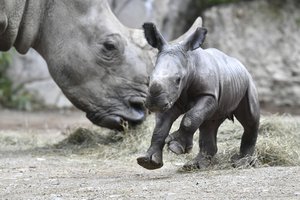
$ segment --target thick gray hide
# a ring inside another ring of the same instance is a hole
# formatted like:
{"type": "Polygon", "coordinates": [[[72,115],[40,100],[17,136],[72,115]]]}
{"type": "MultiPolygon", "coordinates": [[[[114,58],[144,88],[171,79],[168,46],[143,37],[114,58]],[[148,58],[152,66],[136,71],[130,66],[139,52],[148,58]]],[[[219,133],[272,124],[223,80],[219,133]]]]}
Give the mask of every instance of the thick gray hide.
{"type": "Polygon", "coordinates": [[[207,30],[200,27],[186,39],[179,43],[172,44],[168,44],[157,29],[153,23],[146,23],[144,26],[146,39],[151,46],[159,50],[156,63],[155,68],[150,77],[149,94],[146,100],[146,106],[152,111],[156,112],[156,125],[153,134],[151,144],[146,154],[138,158],[138,163],[142,166],[148,169],[156,169],[162,167],[163,163],[162,158],[162,150],[166,142],[171,151],[177,154],[188,153],[192,149],[193,143],[193,135],[198,128],[200,131],[199,145],[200,149],[198,155],[184,166],[186,169],[207,167],[210,163],[212,157],[217,153],[217,132],[219,127],[226,118],[233,120],[234,116],[241,123],[244,128],[240,149],[240,153],[234,157],[235,164],[251,164],[252,160],[248,157],[254,153],[258,130],[260,114],[257,92],[252,79],[245,67],[236,59],[228,56],[217,49],[208,49],[204,50],[199,46],[203,43],[207,30]],[[179,129],[173,133],[168,135],[172,124],[181,114],[184,114],[179,129]]]}
{"type": "Polygon", "coordinates": [[[130,29],[122,25],[111,12],[107,2],[102,0],[37,0],[0,0],[0,50],[5,51],[14,46],[20,54],[25,54],[31,46],[40,53],[46,61],[51,75],[68,99],[78,108],[87,113],[87,117],[95,124],[114,129],[122,129],[127,122],[138,123],[144,119],[145,115],[144,101],[146,96],[148,76],[151,65],[151,52],[144,52],[145,41],[141,30],[130,29]]]}

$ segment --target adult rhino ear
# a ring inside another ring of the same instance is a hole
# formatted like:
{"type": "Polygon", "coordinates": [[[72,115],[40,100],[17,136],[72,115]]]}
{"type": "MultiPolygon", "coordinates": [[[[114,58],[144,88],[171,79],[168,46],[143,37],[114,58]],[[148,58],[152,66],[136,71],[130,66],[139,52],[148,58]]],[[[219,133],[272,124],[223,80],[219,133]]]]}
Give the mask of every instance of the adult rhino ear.
{"type": "Polygon", "coordinates": [[[193,33],[182,42],[182,44],[185,50],[188,51],[192,51],[200,47],[203,43],[205,39],[207,33],[207,29],[206,28],[198,27],[195,31],[194,33],[193,33]]]}
{"type": "Polygon", "coordinates": [[[144,23],[143,26],[145,37],[147,41],[152,47],[156,48],[160,51],[162,50],[163,46],[167,44],[166,40],[164,39],[162,35],[156,27],[154,23],[144,23]]]}

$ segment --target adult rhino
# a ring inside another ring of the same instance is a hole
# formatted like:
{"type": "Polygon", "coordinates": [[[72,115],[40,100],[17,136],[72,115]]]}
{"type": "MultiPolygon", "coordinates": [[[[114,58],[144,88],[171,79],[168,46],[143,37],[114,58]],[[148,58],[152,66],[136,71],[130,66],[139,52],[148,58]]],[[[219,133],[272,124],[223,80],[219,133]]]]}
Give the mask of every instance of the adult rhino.
{"type": "MultiPolygon", "coordinates": [[[[68,99],[78,108],[86,113],[87,118],[97,125],[114,129],[122,129],[127,122],[135,124],[141,122],[145,117],[146,110],[144,104],[147,91],[148,74],[152,67],[153,50],[145,51],[146,45],[142,30],[130,29],[122,25],[112,13],[107,2],[103,0],[20,0],[0,0],[0,51],[8,51],[13,45],[19,53],[24,54],[32,47],[46,60],[51,75],[68,99]]],[[[201,19],[197,19],[195,26],[201,25],[201,19]]]]}

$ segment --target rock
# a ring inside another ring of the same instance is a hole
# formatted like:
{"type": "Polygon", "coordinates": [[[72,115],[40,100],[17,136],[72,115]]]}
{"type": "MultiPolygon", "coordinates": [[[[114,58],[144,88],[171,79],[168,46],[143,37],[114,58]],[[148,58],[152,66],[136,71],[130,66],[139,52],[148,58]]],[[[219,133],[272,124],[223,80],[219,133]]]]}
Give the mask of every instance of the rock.
{"type": "Polygon", "coordinates": [[[43,58],[36,52],[32,48],[26,55],[21,55],[17,53],[12,51],[13,59],[11,66],[8,69],[7,75],[12,81],[15,88],[23,84],[23,88],[26,90],[42,103],[45,107],[56,107],[60,108],[67,107],[72,107],[72,105],[69,101],[63,94],[51,77],[48,70],[47,65],[43,58]]]}
{"type": "Polygon", "coordinates": [[[296,5],[296,1],[290,0],[277,3],[269,1],[253,1],[213,7],[204,13],[204,26],[208,28],[208,33],[205,46],[217,48],[239,59],[249,70],[256,82],[262,107],[277,108],[284,108],[291,107],[294,111],[300,108],[300,56],[300,39],[299,35],[300,23],[300,7],[296,5]]]}
{"type": "Polygon", "coordinates": [[[183,17],[187,11],[189,5],[192,0],[179,1],[177,0],[115,0],[108,0],[114,13],[123,24],[129,27],[136,28],[141,28],[144,22],[155,22],[167,40],[173,39],[176,37],[180,36],[182,32],[182,28],[186,25],[186,21],[184,17],[183,17]]]}

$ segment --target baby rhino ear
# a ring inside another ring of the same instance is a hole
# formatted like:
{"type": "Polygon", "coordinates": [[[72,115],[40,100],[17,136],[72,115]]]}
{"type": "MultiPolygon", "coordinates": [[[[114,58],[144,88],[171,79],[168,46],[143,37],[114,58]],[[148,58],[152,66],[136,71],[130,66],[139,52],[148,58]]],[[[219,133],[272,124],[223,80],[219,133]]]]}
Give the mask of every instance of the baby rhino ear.
{"type": "Polygon", "coordinates": [[[205,39],[207,33],[207,29],[206,28],[198,27],[195,32],[183,41],[182,44],[185,50],[188,51],[192,51],[200,47],[203,43],[205,39]]]}
{"type": "Polygon", "coordinates": [[[162,50],[163,46],[167,44],[167,43],[160,32],[159,31],[156,27],[155,24],[151,23],[144,23],[143,26],[145,37],[147,41],[152,47],[156,48],[160,51],[162,50]]]}

